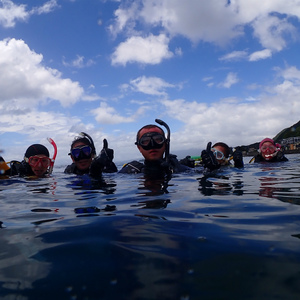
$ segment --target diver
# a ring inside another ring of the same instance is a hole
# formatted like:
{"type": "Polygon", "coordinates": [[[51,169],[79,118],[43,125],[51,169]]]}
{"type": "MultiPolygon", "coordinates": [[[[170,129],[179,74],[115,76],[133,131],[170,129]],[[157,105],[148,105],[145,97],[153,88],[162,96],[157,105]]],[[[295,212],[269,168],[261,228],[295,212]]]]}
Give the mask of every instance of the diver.
{"type": "Polygon", "coordinates": [[[258,154],[253,157],[250,161],[251,163],[254,159],[254,162],[279,162],[288,161],[284,154],[284,148],[279,144],[275,143],[273,139],[267,138],[265,138],[260,142],[259,147],[258,154]]]}
{"type": "MultiPolygon", "coordinates": [[[[228,145],[222,142],[218,142],[213,145],[213,147],[211,147],[212,142],[208,142],[206,150],[201,151],[202,166],[203,165],[205,169],[205,172],[209,172],[220,169],[221,168],[225,166],[229,166],[231,165],[230,160],[231,158],[229,158],[231,153],[230,148],[228,145]]],[[[244,167],[243,158],[242,152],[237,147],[234,152],[232,154],[232,160],[233,158],[234,163],[234,167],[238,168],[242,168],[244,167]]]]}
{"type": "Polygon", "coordinates": [[[167,130],[168,134],[167,139],[162,128],[158,126],[153,124],[145,125],[137,132],[135,144],[140,152],[144,158],[144,163],[136,161],[129,162],[123,166],[119,173],[143,173],[154,178],[157,178],[174,173],[183,172],[191,169],[179,163],[176,156],[169,153],[170,145],[170,130],[168,125],[162,120],[156,119],[155,121],[160,125],[164,126],[167,130]]]}
{"type": "Polygon", "coordinates": [[[3,178],[7,178],[8,175],[10,175],[10,168],[9,166],[5,161],[1,155],[0,158],[0,176],[1,180],[3,178]]]}
{"type": "Polygon", "coordinates": [[[75,137],[71,145],[70,153],[69,154],[72,160],[72,164],[67,166],[64,171],[64,173],[80,175],[88,174],[92,177],[97,178],[101,178],[102,173],[112,173],[118,171],[116,166],[113,161],[114,155],[113,149],[108,148],[108,144],[106,139],[103,140],[103,148],[98,156],[96,156],[96,151],[94,143],[92,139],[87,133],[81,132],[79,136],[75,137]]]}
{"type": "Polygon", "coordinates": [[[21,162],[14,160],[10,162],[10,168],[5,171],[5,175],[13,176],[16,175],[23,177],[31,176],[40,178],[49,176],[52,172],[55,160],[57,153],[57,148],[55,143],[52,139],[48,138],[48,140],[54,148],[54,153],[53,158],[51,158],[48,149],[44,145],[38,144],[34,144],[28,147],[25,153],[24,158],[21,162]]]}

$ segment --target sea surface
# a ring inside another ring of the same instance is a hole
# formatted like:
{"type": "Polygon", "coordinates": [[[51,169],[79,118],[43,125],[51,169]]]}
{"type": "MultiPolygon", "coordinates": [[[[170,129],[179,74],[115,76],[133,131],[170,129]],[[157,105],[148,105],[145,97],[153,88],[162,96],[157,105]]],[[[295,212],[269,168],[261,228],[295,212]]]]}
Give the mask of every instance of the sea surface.
{"type": "Polygon", "coordinates": [[[0,299],[50,299],[54,300],[65,299],[119,299],[170,299],[174,300],[225,299],[300,299],[300,155],[287,155],[289,162],[272,164],[249,164],[250,157],[245,158],[245,169],[227,168],[214,176],[204,177],[201,169],[187,174],[175,174],[168,183],[157,180],[145,180],[142,175],[114,174],[104,174],[104,182],[94,182],[87,176],[79,177],[63,174],[63,167],[55,167],[51,178],[32,180],[13,178],[0,181],[0,299]]]}

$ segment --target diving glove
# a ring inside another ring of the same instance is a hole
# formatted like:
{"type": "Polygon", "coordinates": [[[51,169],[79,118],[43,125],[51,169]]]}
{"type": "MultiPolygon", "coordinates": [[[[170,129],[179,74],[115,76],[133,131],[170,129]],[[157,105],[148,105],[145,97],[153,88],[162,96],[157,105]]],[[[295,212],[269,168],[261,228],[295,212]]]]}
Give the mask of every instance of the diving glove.
{"type": "Polygon", "coordinates": [[[115,164],[113,162],[114,154],[114,150],[109,148],[108,147],[108,143],[106,139],[104,139],[103,142],[103,147],[100,153],[93,161],[90,168],[90,175],[94,177],[96,177],[100,176],[102,172],[109,173],[117,172],[117,168],[115,164]]]}
{"type": "Polygon", "coordinates": [[[234,166],[237,168],[242,168],[244,167],[243,158],[242,152],[238,149],[236,149],[233,153],[232,158],[233,156],[234,166]]]}
{"type": "Polygon", "coordinates": [[[207,145],[207,147],[205,151],[204,149],[201,153],[202,162],[203,166],[211,171],[218,169],[220,166],[220,165],[217,160],[214,154],[211,150],[211,143],[210,141],[207,145]]]}

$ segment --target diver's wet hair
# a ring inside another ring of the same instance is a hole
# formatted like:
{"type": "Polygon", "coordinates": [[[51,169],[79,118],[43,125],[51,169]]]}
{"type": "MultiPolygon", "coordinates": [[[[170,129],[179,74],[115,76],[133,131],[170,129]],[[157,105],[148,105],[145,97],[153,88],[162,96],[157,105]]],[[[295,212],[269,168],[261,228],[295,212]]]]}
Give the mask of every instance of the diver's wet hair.
{"type": "Polygon", "coordinates": [[[91,147],[92,151],[91,154],[92,154],[96,155],[96,151],[93,140],[89,135],[83,132],[81,132],[79,136],[75,137],[71,145],[70,152],[73,148],[74,144],[80,142],[91,147]]]}
{"type": "Polygon", "coordinates": [[[230,147],[226,144],[222,142],[218,142],[211,147],[213,148],[217,146],[223,147],[225,150],[225,154],[224,152],[225,158],[228,158],[230,154],[230,147]]]}
{"type": "Polygon", "coordinates": [[[152,124],[147,124],[149,125],[146,125],[139,129],[139,131],[138,131],[136,136],[136,140],[135,144],[137,144],[139,140],[139,135],[142,130],[144,129],[159,128],[157,129],[161,130],[161,132],[165,139],[165,134],[162,128],[156,125],[152,124]]]}

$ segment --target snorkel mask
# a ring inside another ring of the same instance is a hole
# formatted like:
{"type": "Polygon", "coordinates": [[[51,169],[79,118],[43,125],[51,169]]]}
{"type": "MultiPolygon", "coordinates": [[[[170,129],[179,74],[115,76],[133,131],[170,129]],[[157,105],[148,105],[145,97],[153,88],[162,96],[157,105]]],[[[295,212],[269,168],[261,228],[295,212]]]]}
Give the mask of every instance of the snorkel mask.
{"type": "Polygon", "coordinates": [[[93,156],[91,155],[96,155],[96,152],[93,140],[89,135],[83,132],[81,132],[79,137],[75,138],[76,139],[72,142],[70,151],[69,155],[71,155],[74,160],[75,161],[79,161],[83,159],[89,159],[93,156]],[[85,145],[78,146],[73,148],[73,145],[77,143],[77,142],[81,142],[85,145]]]}
{"type": "Polygon", "coordinates": [[[138,141],[137,144],[141,146],[144,150],[157,149],[158,149],[162,148],[166,140],[164,136],[161,134],[157,132],[147,132],[149,133],[145,133],[138,141]]]}

